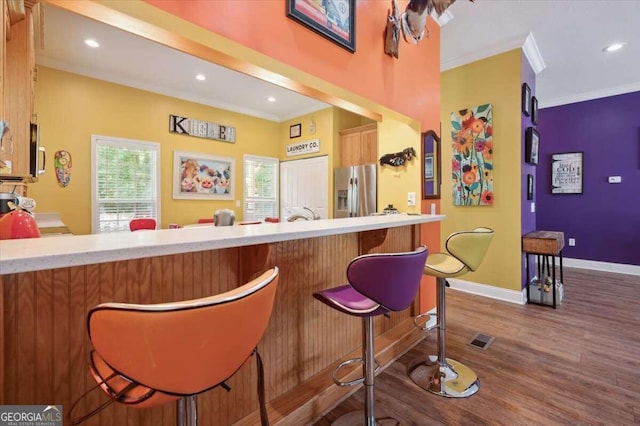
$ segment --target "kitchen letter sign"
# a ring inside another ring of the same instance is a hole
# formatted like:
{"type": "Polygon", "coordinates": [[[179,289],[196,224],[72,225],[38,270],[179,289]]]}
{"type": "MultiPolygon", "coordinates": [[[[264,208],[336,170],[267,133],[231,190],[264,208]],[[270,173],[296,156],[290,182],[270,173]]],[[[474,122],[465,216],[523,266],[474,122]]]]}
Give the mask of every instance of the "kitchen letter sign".
{"type": "Polygon", "coordinates": [[[200,120],[173,115],[169,115],[170,119],[169,131],[172,133],[183,134],[191,136],[215,140],[218,140],[231,143],[235,143],[235,128],[231,127],[207,122],[200,120]]]}

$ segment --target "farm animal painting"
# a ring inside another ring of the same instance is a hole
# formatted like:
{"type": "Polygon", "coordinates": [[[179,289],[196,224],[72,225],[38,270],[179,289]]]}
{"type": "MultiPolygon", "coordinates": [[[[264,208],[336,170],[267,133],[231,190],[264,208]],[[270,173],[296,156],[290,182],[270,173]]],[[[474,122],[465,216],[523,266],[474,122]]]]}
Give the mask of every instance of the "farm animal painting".
{"type": "Polygon", "coordinates": [[[174,155],[175,166],[178,171],[175,178],[174,187],[174,198],[200,198],[204,199],[217,198],[232,199],[233,195],[233,171],[235,162],[232,158],[208,156],[201,154],[182,153],[182,155],[176,152],[174,155]]]}

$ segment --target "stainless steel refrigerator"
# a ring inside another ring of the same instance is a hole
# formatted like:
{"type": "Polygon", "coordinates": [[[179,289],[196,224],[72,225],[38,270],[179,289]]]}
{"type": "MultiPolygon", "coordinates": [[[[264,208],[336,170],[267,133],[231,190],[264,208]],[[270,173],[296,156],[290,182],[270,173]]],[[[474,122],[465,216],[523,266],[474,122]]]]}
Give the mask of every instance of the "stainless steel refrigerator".
{"type": "Polygon", "coordinates": [[[377,164],[367,164],[363,165],[340,168],[335,170],[334,183],[335,188],[334,203],[334,218],[368,216],[376,212],[377,206],[377,164]]]}

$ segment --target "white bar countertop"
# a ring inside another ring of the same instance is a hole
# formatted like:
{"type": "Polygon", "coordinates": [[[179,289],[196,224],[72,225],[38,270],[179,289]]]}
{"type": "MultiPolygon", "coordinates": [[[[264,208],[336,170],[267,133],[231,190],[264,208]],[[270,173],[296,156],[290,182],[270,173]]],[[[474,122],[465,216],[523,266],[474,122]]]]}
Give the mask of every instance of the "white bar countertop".
{"type": "Polygon", "coordinates": [[[307,238],[351,233],[441,221],[447,216],[441,215],[418,215],[399,214],[337,219],[324,219],[313,221],[301,221],[223,227],[207,226],[150,231],[122,232],[115,233],[8,240],[0,240],[0,275],[7,274],[109,262],[124,260],[254,245],[307,238]]]}

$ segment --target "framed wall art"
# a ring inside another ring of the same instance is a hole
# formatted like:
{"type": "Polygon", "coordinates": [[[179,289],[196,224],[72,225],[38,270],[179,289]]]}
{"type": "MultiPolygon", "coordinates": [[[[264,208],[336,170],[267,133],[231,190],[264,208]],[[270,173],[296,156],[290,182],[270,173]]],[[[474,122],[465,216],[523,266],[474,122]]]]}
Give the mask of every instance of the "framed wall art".
{"type": "Polygon", "coordinates": [[[522,113],[527,116],[530,116],[531,112],[531,90],[527,83],[525,81],[522,85],[522,94],[521,105],[522,113]]]}
{"type": "Polygon", "coordinates": [[[494,188],[493,129],[493,110],[491,104],[485,104],[451,113],[451,154],[453,206],[490,206],[494,204],[494,188]]]}
{"type": "Polygon", "coordinates": [[[286,0],[287,6],[287,16],[325,37],[342,47],[351,52],[355,52],[355,7],[356,0],[326,0],[321,2],[312,0],[286,0]]]}
{"type": "Polygon", "coordinates": [[[534,177],[532,174],[528,174],[527,177],[527,200],[533,200],[534,188],[534,177]]]}
{"type": "Polygon", "coordinates": [[[533,124],[536,125],[538,124],[538,101],[536,97],[532,95],[531,102],[531,119],[533,124]]]}
{"type": "Polygon", "coordinates": [[[291,125],[290,127],[290,131],[289,138],[296,138],[301,136],[301,123],[297,123],[299,124],[291,125]]]}
{"type": "Polygon", "coordinates": [[[439,136],[432,130],[422,133],[422,144],[423,162],[422,166],[423,176],[423,199],[440,199],[440,185],[441,181],[440,168],[440,149],[441,142],[439,136]]]}
{"type": "Polygon", "coordinates": [[[583,190],[583,152],[571,152],[569,153],[560,153],[552,154],[551,159],[551,169],[552,177],[551,182],[552,186],[551,190],[552,194],[582,194],[583,190]]]}
{"type": "Polygon", "coordinates": [[[534,165],[538,165],[539,150],[540,136],[537,130],[532,127],[528,127],[526,131],[525,138],[525,162],[534,165]]]}
{"type": "Polygon", "coordinates": [[[235,158],[222,157],[199,153],[174,151],[173,178],[173,199],[229,200],[234,199],[235,173],[235,158]]]}

